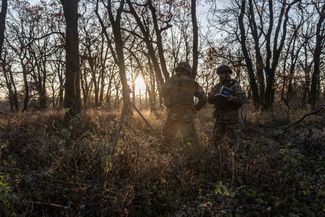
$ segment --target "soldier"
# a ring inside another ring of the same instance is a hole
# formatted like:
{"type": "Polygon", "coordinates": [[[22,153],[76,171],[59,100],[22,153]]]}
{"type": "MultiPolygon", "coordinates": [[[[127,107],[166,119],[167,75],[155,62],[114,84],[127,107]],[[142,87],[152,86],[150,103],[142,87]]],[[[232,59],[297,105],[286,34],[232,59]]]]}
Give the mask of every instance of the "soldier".
{"type": "Polygon", "coordinates": [[[164,100],[164,103],[168,110],[167,117],[165,124],[162,131],[163,135],[164,145],[168,146],[177,143],[187,144],[188,143],[193,143],[197,144],[198,140],[194,124],[194,120],[195,112],[199,110],[204,106],[207,101],[207,98],[202,88],[192,77],[192,69],[190,65],[186,62],[180,62],[175,69],[176,75],[164,83],[162,90],[162,96],[164,100]],[[198,97],[198,101],[195,105],[194,101],[194,97],[198,97]]]}
{"type": "Polygon", "coordinates": [[[220,81],[208,94],[208,102],[214,105],[215,109],[214,115],[215,121],[214,125],[212,142],[215,146],[219,142],[225,137],[229,140],[230,148],[238,148],[238,132],[240,127],[239,120],[239,111],[240,107],[244,104],[245,100],[245,94],[242,89],[239,83],[235,80],[230,78],[230,74],[233,72],[229,66],[222,64],[216,70],[217,74],[219,75],[220,81]]]}

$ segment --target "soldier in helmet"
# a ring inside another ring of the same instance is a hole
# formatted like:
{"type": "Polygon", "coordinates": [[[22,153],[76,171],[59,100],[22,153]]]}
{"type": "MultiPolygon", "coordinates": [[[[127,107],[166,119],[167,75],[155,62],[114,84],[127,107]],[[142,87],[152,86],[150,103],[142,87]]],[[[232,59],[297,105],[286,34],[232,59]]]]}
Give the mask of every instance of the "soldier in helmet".
{"type": "Polygon", "coordinates": [[[194,120],[195,112],[199,110],[204,106],[207,101],[207,98],[202,88],[192,77],[192,69],[190,65],[186,62],[180,62],[175,69],[176,74],[163,85],[162,90],[162,96],[164,100],[164,103],[168,110],[167,118],[162,131],[163,135],[164,144],[168,146],[177,143],[185,144],[190,143],[198,143],[198,140],[194,124],[194,120]],[[198,101],[195,105],[194,101],[194,97],[198,97],[198,101]]]}
{"type": "Polygon", "coordinates": [[[208,102],[214,105],[215,109],[214,116],[215,120],[213,132],[212,137],[213,135],[212,141],[214,145],[216,144],[226,137],[229,141],[231,148],[238,148],[238,133],[240,125],[239,122],[239,111],[240,107],[244,104],[245,100],[245,94],[241,87],[239,83],[230,76],[232,72],[231,68],[227,65],[222,64],[214,71],[219,75],[220,81],[208,94],[208,102]]]}

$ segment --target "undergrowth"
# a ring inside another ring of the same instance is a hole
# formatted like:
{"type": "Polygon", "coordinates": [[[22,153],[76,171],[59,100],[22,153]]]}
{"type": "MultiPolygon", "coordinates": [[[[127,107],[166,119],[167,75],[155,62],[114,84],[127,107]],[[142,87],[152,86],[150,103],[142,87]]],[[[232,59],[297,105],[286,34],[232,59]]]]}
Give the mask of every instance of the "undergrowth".
{"type": "Polygon", "coordinates": [[[243,114],[244,120],[239,150],[233,156],[231,149],[221,142],[217,148],[208,145],[209,130],[213,124],[210,109],[198,113],[197,124],[202,143],[196,146],[179,146],[175,144],[173,149],[166,153],[161,151],[162,146],[159,135],[165,113],[153,115],[145,111],[145,116],[157,132],[152,131],[136,113],[128,119],[119,135],[118,141],[113,153],[111,148],[119,121],[119,113],[90,111],[82,113],[66,125],[62,113],[57,112],[37,113],[24,113],[1,118],[0,153],[0,214],[4,216],[182,216],[304,216],[325,216],[325,121],[322,115],[311,116],[299,124],[290,126],[283,134],[283,128],[301,117],[305,111],[290,113],[276,111],[272,113],[252,112],[247,107],[243,114]]]}

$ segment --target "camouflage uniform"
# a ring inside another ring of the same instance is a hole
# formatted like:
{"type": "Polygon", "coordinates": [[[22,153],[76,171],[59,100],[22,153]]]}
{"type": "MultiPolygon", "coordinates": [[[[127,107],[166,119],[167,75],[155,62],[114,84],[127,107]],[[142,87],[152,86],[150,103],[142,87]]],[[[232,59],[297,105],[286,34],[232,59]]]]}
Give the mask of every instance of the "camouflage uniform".
{"type": "Polygon", "coordinates": [[[207,100],[207,98],[201,86],[191,78],[191,68],[188,63],[182,62],[178,64],[175,70],[177,74],[174,76],[165,83],[162,88],[162,96],[164,99],[164,103],[168,110],[167,114],[167,118],[162,131],[164,143],[166,146],[176,143],[186,144],[187,143],[197,143],[198,139],[194,124],[195,112],[203,107],[207,100]],[[194,105],[194,97],[197,97],[199,101],[194,105]]]}
{"type": "Polygon", "coordinates": [[[212,135],[212,143],[215,145],[219,143],[223,139],[227,139],[228,144],[232,147],[238,148],[238,135],[240,127],[239,116],[239,110],[242,105],[245,101],[245,94],[242,89],[240,85],[236,80],[232,79],[227,80],[219,83],[208,93],[208,102],[214,105],[215,109],[214,116],[215,120],[214,127],[212,135]],[[230,88],[232,91],[233,100],[229,101],[226,97],[217,96],[223,86],[230,88]]]}

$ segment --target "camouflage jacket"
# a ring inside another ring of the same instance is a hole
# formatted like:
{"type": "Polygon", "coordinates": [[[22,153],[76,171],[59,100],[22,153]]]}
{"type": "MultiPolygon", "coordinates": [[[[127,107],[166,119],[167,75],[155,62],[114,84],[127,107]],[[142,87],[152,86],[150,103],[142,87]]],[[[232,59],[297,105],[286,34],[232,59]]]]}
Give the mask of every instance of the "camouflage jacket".
{"type": "Polygon", "coordinates": [[[214,115],[217,122],[230,123],[237,123],[239,120],[239,110],[245,101],[245,94],[240,85],[236,80],[231,79],[225,82],[220,82],[214,87],[212,89],[208,94],[208,102],[214,105],[215,109],[214,115]],[[234,97],[233,100],[230,101],[224,96],[223,91],[225,89],[230,91],[226,91],[226,95],[228,94],[234,97]]]}
{"type": "Polygon", "coordinates": [[[207,101],[206,95],[202,87],[193,79],[187,76],[174,76],[163,84],[161,93],[164,100],[164,105],[168,108],[169,112],[178,113],[185,113],[183,114],[189,113],[200,110],[204,106],[207,101]],[[198,102],[194,104],[194,97],[198,97],[198,102]]]}

